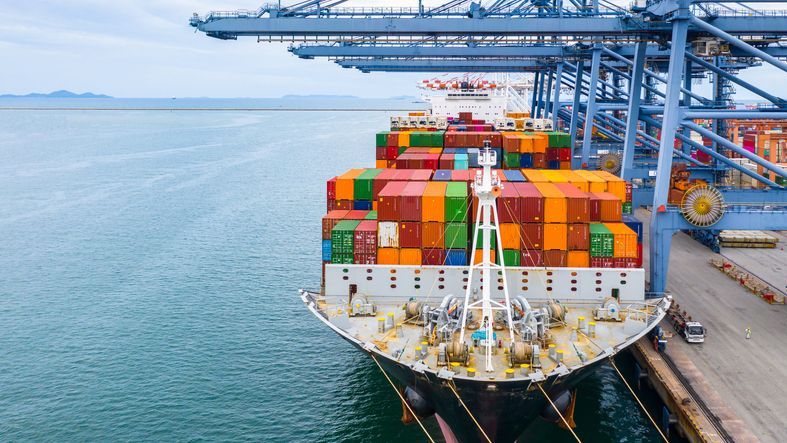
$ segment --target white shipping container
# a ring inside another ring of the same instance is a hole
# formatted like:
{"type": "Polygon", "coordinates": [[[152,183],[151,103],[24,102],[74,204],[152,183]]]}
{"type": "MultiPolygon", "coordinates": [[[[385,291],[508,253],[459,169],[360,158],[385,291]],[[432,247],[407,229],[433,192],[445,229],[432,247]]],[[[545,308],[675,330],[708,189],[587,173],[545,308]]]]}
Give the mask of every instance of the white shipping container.
{"type": "Polygon", "coordinates": [[[398,222],[378,222],[378,248],[399,248],[399,243],[398,222]]]}

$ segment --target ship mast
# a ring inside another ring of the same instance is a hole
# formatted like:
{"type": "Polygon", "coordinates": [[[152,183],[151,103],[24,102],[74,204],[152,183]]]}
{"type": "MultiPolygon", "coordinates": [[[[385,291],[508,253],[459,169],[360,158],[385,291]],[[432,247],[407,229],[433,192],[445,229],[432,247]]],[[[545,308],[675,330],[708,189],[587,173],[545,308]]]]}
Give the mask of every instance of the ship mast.
{"type": "Polygon", "coordinates": [[[514,338],[512,318],[504,261],[501,237],[498,229],[499,221],[496,200],[503,186],[496,172],[491,169],[497,162],[497,153],[490,148],[490,143],[485,140],[484,147],[479,153],[479,164],[483,169],[477,172],[472,186],[478,201],[478,211],[476,215],[467,287],[462,315],[460,336],[463,341],[467,322],[467,312],[471,309],[480,309],[482,314],[480,325],[485,334],[482,344],[485,348],[485,368],[487,372],[493,372],[492,355],[493,349],[496,344],[494,338],[494,311],[505,311],[511,340],[514,338]],[[479,267],[481,271],[481,299],[470,303],[474,270],[479,267]],[[503,303],[491,299],[491,289],[496,280],[495,274],[499,272],[501,276],[504,298],[503,303]],[[500,265],[493,263],[491,259],[491,239],[492,231],[496,234],[497,255],[500,265]],[[474,254],[477,247],[479,230],[481,234],[482,260],[477,265],[474,254]]]}

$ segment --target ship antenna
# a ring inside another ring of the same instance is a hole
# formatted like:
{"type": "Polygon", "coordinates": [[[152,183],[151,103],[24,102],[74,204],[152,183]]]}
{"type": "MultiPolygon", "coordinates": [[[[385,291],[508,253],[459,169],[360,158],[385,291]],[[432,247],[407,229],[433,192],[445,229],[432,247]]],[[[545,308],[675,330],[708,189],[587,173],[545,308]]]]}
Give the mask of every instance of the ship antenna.
{"type": "Polygon", "coordinates": [[[514,340],[513,324],[505,268],[496,201],[501,192],[502,185],[496,171],[492,172],[492,168],[497,162],[497,153],[490,148],[491,143],[487,140],[479,153],[479,164],[483,169],[477,172],[472,187],[478,200],[478,211],[475,217],[475,224],[468,279],[461,322],[460,339],[463,341],[467,322],[467,312],[471,309],[478,309],[482,310],[481,326],[485,333],[482,343],[485,347],[486,359],[485,364],[487,372],[493,372],[492,355],[493,348],[496,344],[494,338],[494,318],[493,311],[505,311],[511,340],[514,340]],[[470,303],[470,295],[472,290],[473,274],[476,267],[481,269],[481,299],[470,303]],[[491,299],[491,289],[495,282],[494,274],[498,271],[502,277],[504,299],[503,303],[491,299]],[[497,255],[500,265],[493,263],[491,259],[491,240],[492,230],[496,234],[497,255]],[[481,247],[482,255],[480,263],[476,263],[474,255],[481,231],[481,247]]]}

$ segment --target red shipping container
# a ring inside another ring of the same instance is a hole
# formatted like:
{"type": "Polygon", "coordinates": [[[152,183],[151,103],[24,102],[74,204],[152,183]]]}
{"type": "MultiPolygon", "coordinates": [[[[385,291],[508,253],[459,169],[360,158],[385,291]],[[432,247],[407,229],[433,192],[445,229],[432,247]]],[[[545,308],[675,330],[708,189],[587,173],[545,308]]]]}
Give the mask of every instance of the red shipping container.
{"type": "Polygon", "coordinates": [[[627,202],[631,202],[632,201],[632,197],[633,187],[631,183],[630,182],[626,182],[626,200],[627,202]]]}
{"type": "Polygon", "coordinates": [[[468,170],[452,170],[451,173],[451,181],[460,181],[469,182],[471,177],[471,172],[475,172],[474,171],[468,170]]]}
{"type": "Polygon", "coordinates": [[[571,148],[559,148],[559,160],[562,161],[570,161],[571,159],[571,148]]]}
{"type": "Polygon", "coordinates": [[[410,172],[410,181],[428,181],[431,179],[433,172],[432,170],[424,169],[417,169],[410,172]]]}
{"type": "Polygon", "coordinates": [[[322,239],[327,240],[331,239],[331,232],[335,225],[346,216],[349,211],[347,210],[332,210],[322,218],[322,239]]]}
{"type": "Polygon", "coordinates": [[[399,133],[397,132],[390,132],[387,136],[387,146],[394,146],[398,147],[399,143],[399,133]]]}
{"type": "Polygon", "coordinates": [[[420,221],[422,214],[422,196],[426,186],[426,182],[417,182],[411,181],[406,184],[401,193],[401,205],[399,213],[399,221],[420,221]]]}
{"type": "Polygon", "coordinates": [[[441,249],[424,249],[422,252],[422,265],[434,265],[436,266],[443,265],[445,261],[445,250],[441,249]]]}
{"type": "Polygon", "coordinates": [[[402,193],[408,182],[398,181],[390,181],[380,192],[378,196],[378,204],[377,208],[379,221],[399,221],[400,217],[402,193]]]}
{"type": "Polygon", "coordinates": [[[543,265],[542,251],[538,250],[522,250],[520,254],[521,258],[521,266],[530,267],[542,267],[543,265]]]}
{"type": "Polygon", "coordinates": [[[373,220],[364,220],[359,223],[354,232],[354,236],[353,249],[356,254],[370,254],[376,256],[377,250],[377,222],[373,220]]]}
{"type": "Polygon", "coordinates": [[[603,257],[590,257],[590,268],[614,268],[614,263],[613,258],[603,257]]]}
{"type": "Polygon", "coordinates": [[[568,215],[567,215],[569,223],[576,222],[590,222],[590,203],[588,194],[580,190],[573,185],[566,183],[555,183],[555,185],[567,198],[568,215]]]}
{"type": "Polygon", "coordinates": [[[547,165],[546,154],[544,153],[534,153],[532,154],[533,164],[533,168],[536,169],[545,169],[547,165]]]}
{"type": "Polygon", "coordinates": [[[581,251],[589,250],[589,225],[584,223],[573,223],[568,225],[568,237],[567,246],[568,250],[583,250],[581,251]]]}
{"type": "Polygon", "coordinates": [[[543,266],[548,267],[567,267],[567,252],[564,250],[547,250],[542,253],[543,266]]]}
{"type": "Polygon", "coordinates": [[[354,252],[353,257],[353,264],[377,264],[377,254],[375,253],[370,254],[354,252]]]}
{"type": "Polygon", "coordinates": [[[372,199],[377,200],[379,193],[385,186],[388,182],[394,180],[396,175],[397,171],[396,169],[384,169],[381,173],[376,176],[373,180],[372,193],[373,191],[372,199]]]}
{"type": "Polygon", "coordinates": [[[544,218],[544,200],[542,195],[533,183],[512,183],[520,197],[520,213],[519,220],[523,223],[542,223],[544,218]]]}
{"type": "Polygon", "coordinates": [[[390,146],[385,148],[386,150],[386,159],[391,160],[395,160],[399,155],[398,147],[394,146],[390,146]]]}
{"type": "Polygon", "coordinates": [[[440,154],[425,154],[422,161],[423,169],[435,170],[439,168],[439,162],[440,154]]]}
{"type": "Polygon", "coordinates": [[[347,212],[348,213],[344,216],[343,220],[365,220],[370,211],[366,210],[351,210],[347,212]]]}
{"type": "Polygon", "coordinates": [[[414,222],[399,222],[399,248],[422,248],[422,222],[414,222]]]}
{"type": "Polygon", "coordinates": [[[334,177],[332,178],[326,182],[326,195],[328,200],[335,200],[336,198],[336,182],[338,177],[334,177]]]}
{"type": "Polygon", "coordinates": [[[515,187],[511,182],[503,186],[500,196],[496,200],[498,215],[500,223],[521,223],[521,218],[520,197],[515,187]]]}
{"type": "Polygon", "coordinates": [[[643,247],[642,243],[638,243],[637,248],[637,252],[636,267],[640,269],[643,265],[643,247]]]}
{"type": "Polygon", "coordinates": [[[387,147],[376,147],[376,159],[379,160],[387,160],[387,147]]]}
{"type": "Polygon", "coordinates": [[[334,209],[339,210],[352,210],[353,208],[353,200],[334,200],[334,209]]]}
{"type": "Polygon", "coordinates": [[[546,151],[546,160],[549,161],[559,161],[559,148],[547,148],[546,151]]]}
{"type": "Polygon", "coordinates": [[[539,223],[525,223],[520,226],[521,236],[521,242],[520,249],[524,249],[539,250],[543,249],[543,224],[539,223]]]}
{"type": "Polygon", "coordinates": [[[334,200],[328,200],[327,203],[327,209],[326,207],[327,212],[338,209],[336,207],[336,201],[334,200]]]}
{"type": "Polygon", "coordinates": [[[439,169],[453,170],[454,166],[454,162],[455,156],[454,154],[441,154],[439,161],[439,169]]]}

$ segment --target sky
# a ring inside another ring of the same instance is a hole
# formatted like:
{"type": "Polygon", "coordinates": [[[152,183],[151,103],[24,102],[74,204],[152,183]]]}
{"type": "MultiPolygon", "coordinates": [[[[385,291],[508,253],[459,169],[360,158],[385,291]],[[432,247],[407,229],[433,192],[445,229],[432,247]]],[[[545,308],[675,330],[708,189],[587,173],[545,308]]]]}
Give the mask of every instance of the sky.
{"type": "MultiPolygon", "coordinates": [[[[286,44],[257,43],[254,38],[225,41],[206,37],[189,26],[188,19],[194,11],[203,14],[213,10],[257,9],[262,0],[38,0],[32,1],[0,0],[0,53],[4,62],[0,74],[0,93],[22,94],[66,89],[76,92],[95,92],[120,97],[277,97],[288,94],[339,94],[366,97],[388,97],[398,95],[417,95],[416,82],[433,74],[397,73],[362,73],[353,69],[344,69],[326,59],[302,60],[289,53],[286,44]]],[[[742,78],[764,87],[773,93],[787,95],[787,82],[773,82],[784,74],[774,68],[754,68],[741,73],[742,78]]],[[[373,4],[416,5],[415,0],[401,0],[396,2],[377,1],[373,4]]],[[[757,97],[742,94],[743,99],[757,97]]]]}

